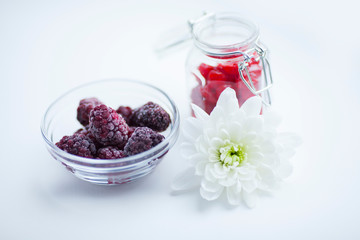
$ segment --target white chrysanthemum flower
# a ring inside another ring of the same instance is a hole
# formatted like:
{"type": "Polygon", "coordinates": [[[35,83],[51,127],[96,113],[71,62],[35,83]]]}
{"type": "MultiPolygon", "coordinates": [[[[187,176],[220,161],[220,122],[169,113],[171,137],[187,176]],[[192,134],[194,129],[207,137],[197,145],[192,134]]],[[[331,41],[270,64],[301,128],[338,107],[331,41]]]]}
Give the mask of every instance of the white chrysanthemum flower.
{"type": "Polygon", "coordinates": [[[295,154],[294,148],[300,143],[300,139],[294,134],[277,132],[277,128],[280,122],[279,116],[271,111],[266,111],[260,114],[262,103],[259,97],[250,98],[239,108],[238,102],[234,89],[228,88],[221,93],[216,106],[209,115],[197,106],[192,105],[196,118],[188,118],[182,127],[186,140],[181,146],[183,155],[190,160],[191,167],[175,178],[172,187],[174,191],[187,189],[200,185],[200,195],[207,200],[216,200],[221,194],[225,193],[230,204],[238,205],[243,198],[248,207],[254,207],[256,203],[258,190],[270,191],[276,188],[279,182],[290,174],[293,168],[288,159],[295,154]]]}

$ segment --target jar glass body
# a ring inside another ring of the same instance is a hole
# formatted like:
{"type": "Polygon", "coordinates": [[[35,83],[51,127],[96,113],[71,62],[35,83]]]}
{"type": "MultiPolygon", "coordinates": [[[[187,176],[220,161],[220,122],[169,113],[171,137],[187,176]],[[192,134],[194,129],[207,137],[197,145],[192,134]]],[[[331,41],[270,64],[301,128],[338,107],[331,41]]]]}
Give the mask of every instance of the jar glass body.
{"type": "MultiPolygon", "coordinates": [[[[191,102],[197,105],[210,114],[214,107],[221,93],[225,88],[230,87],[235,90],[240,106],[249,98],[255,95],[254,91],[250,91],[249,85],[255,90],[263,89],[266,85],[263,70],[264,65],[258,50],[258,41],[259,33],[256,25],[232,15],[224,15],[218,14],[214,17],[195,24],[192,29],[193,39],[193,46],[188,55],[186,63],[186,70],[187,82],[191,102]],[[246,65],[246,69],[241,67],[246,65]]],[[[255,94],[265,98],[270,98],[268,92],[260,94],[255,94]]]]}

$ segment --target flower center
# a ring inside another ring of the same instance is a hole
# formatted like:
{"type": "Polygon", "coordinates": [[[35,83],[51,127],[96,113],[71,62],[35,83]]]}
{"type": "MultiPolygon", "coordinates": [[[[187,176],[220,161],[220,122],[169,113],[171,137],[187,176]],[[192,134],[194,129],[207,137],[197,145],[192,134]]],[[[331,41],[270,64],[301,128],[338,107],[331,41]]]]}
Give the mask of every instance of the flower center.
{"type": "Polygon", "coordinates": [[[222,164],[226,166],[231,166],[235,167],[240,165],[246,161],[247,159],[247,155],[245,146],[243,144],[239,144],[229,143],[228,144],[224,146],[219,148],[219,159],[222,164]]]}

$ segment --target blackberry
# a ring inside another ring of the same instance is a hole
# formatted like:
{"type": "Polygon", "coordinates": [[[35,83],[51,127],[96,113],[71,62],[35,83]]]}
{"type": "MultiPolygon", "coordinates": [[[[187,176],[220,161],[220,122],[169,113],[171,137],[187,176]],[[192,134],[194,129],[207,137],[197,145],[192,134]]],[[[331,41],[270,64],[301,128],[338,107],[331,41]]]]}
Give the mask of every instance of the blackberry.
{"type": "Polygon", "coordinates": [[[133,113],[130,118],[130,125],[133,126],[144,127],[148,127],[155,131],[161,132],[166,130],[170,123],[171,122],[169,114],[161,107],[159,105],[152,102],[149,102],[144,105],[134,110],[133,113]]]}
{"type": "Polygon", "coordinates": [[[90,158],[94,158],[96,154],[96,147],[93,141],[88,137],[82,134],[75,134],[71,136],[64,136],[57,144],[56,142],[56,146],[65,151],[71,154],[72,154],[83,157],[90,158]]]}
{"type": "Polygon", "coordinates": [[[98,158],[103,159],[114,159],[126,157],[124,151],[118,149],[118,148],[111,146],[107,146],[109,147],[100,148],[98,151],[98,158]]]}
{"type": "Polygon", "coordinates": [[[88,125],[89,123],[89,115],[91,111],[94,107],[99,105],[102,104],[97,98],[86,98],[81,100],[77,109],[77,120],[84,126],[88,125]]]}
{"type": "Polygon", "coordinates": [[[147,127],[137,127],[125,146],[124,149],[125,154],[129,156],[137,154],[148,150],[157,145],[164,140],[164,136],[158,133],[147,127]]]}
{"type": "Polygon", "coordinates": [[[129,123],[130,117],[132,114],[132,110],[133,112],[132,108],[131,108],[127,106],[121,106],[115,111],[122,116],[127,123],[129,123]]]}
{"type": "Polygon", "coordinates": [[[90,121],[89,130],[95,138],[99,143],[105,146],[117,146],[121,149],[126,143],[128,138],[128,134],[129,128],[124,119],[113,109],[102,104],[103,105],[96,106],[90,113],[90,121]]]}

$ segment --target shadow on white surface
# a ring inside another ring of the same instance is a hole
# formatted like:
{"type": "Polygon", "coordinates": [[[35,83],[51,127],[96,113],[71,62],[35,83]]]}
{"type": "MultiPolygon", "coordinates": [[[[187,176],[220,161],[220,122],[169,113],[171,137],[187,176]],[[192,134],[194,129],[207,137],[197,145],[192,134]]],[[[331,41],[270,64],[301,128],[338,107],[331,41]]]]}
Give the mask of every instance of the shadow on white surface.
{"type": "Polygon", "coordinates": [[[71,197],[76,198],[107,198],[120,197],[123,195],[128,195],[134,192],[138,191],[146,185],[147,176],[143,178],[133,182],[125,184],[106,186],[101,185],[97,185],[80,180],[73,176],[69,176],[65,181],[57,183],[52,187],[52,194],[58,199],[71,197]]]}

